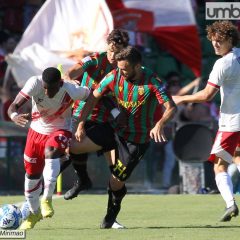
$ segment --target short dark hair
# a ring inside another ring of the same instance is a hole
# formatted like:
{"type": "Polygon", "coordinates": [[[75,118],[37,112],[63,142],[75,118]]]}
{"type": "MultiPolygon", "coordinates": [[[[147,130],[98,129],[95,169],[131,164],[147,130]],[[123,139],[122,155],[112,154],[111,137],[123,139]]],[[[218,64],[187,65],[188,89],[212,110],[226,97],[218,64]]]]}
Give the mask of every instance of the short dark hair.
{"type": "Polygon", "coordinates": [[[47,68],[43,71],[42,76],[43,81],[49,84],[56,83],[61,80],[61,75],[60,71],[56,68],[52,67],[48,67],[50,68],[47,68]]]}
{"type": "Polygon", "coordinates": [[[129,41],[129,36],[127,32],[123,30],[119,29],[115,29],[108,35],[107,40],[107,44],[113,43],[116,44],[123,45],[123,47],[126,47],[128,45],[129,41]]]}
{"type": "Polygon", "coordinates": [[[132,65],[134,65],[134,66],[142,62],[142,58],[141,54],[137,48],[130,46],[126,46],[128,47],[124,48],[117,54],[116,55],[115,59],[118,61],[126,60],[127,61],[132,65]]]}
{"type": "Polygon", "coordinates": [[[221,40],[226,40],[231,39],[233,47],[234,46],[236,46],[238,44],[239,40],[239,35],[237,27],[231,22],[229,21],[216,21],[211,25],[207,26],[206,30],[207,32],[207,37],[211,42],[213,37],[217,34],[221,40]]]}

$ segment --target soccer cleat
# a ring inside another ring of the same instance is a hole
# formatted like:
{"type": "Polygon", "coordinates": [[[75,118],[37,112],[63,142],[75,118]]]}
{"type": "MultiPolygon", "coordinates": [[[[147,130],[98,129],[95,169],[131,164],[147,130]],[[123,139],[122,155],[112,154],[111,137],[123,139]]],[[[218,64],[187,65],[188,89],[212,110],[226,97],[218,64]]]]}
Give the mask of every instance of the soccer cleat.
{"type": "Polygon", "coordinates": [[[112,222],[107,222],[105,218],[104,217],[103,221],[100,226],[101,229],[126,229],[126,227],[119,223],[115,220],[112,224],[112,222]]]}
{"type": "Polygon", "coordinates": [[[52,199],[46,199],[42,198],[41,201],[41,212],[43,217],[46,218],[51,218],[54,214],[54,210],[52,204],[52,199]]]}
{"type": "Polygon", "coordinates": [[[37,214],[34,214],[31,212],[25,221],[20,225],[19,229],[21,230],[25,230],[34,228],[35,224],[43,218],[41,213],[40,208],[37,214]]]}
{"type": "Polygon", "coordinates": [[[81,182],[78,180],[74,183],[73,187],[65,193],[64,198],[65,200],[69,200],[74,198],[78,196],[79,192],[81,192],[81,191],[90,189],[92,187],[92,183],[90,179],[91,178],[86,178],[86,181],[85,182],[81,182]]]}
{"type": "Polygon", "coordinates": [[[115,221],[112,226],[111,228],[114,229],[125,229],[127,228],[119,223],[120,222],[115,221]]]}
{"type": "Polygon", "coordinates": [[[234,217],[238,216],[239,214],[239,210],[236,204],[234,202],[234,205],[228,208],[227,207],[224,214],[221,218],[220,221],[223,222],[231,221],[231,218],[234,217]]]}

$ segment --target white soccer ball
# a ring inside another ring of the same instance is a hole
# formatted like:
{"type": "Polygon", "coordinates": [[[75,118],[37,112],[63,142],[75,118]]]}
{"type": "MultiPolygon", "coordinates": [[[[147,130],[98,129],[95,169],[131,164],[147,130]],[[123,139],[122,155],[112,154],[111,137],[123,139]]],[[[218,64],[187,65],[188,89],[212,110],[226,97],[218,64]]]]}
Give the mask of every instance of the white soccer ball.
{"type": "Polygon", "coordinates": [[[20,225],[22,221],[22,214],[19,208],[16,206],[12,204],[5,204],[7,205],[3,205],[0,209],[0,228],[5,229],[17,229],[20,225]]]}

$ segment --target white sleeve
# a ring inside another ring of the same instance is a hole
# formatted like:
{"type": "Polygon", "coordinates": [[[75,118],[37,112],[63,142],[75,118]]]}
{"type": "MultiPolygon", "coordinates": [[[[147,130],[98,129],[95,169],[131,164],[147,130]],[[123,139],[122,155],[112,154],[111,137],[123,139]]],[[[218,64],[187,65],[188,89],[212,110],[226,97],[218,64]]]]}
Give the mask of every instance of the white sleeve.
{"type": "Polygon", "coordinates": [[[37,91],[38,92],[39,85],[38,81],[39,82],[38,78],[35,76],[30,78],[29,78],[20,92],[24,97],[30,97],[30,98],[36,95],[37,91]]]}
{"type": "Polygon", "coordinates": [[[90,89],[88,87],[84,86],[79,86],[75,84],[70,84],[72,85],[70,89],[71,91],[70,95],[73,100],[84,100],[88,97],[90,93],[90,89]]]}
{"type": "Polygon", "coordinates": [[[223,59],[220,59],[216,61],[211,72],[209,76],[209,78],[208,82],[210,82],[216,85],[220,86],[222,85],[225,78],[226,72],[225,65],[223,59]]]}

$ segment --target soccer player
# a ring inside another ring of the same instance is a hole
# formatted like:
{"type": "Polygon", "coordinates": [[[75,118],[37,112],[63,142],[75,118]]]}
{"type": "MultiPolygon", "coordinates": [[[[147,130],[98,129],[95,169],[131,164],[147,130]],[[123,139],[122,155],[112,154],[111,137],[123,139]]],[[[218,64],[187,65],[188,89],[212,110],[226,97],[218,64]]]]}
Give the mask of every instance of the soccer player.
{"type": "MultiPolygon", "coordinates": [[[[120,210],[122,200],[127,192],[125,182],[130,176],[136,166],[142,158],[148,147],[151,138],[158,142],[166,141],[163,129],[165,125],[173,116],[176,110],[175,104],[166,93],[163,84],[152,71],[146,68],[141,65],[141,55],[136,48],[129,46],[120,51],[116,56],[118,68],[112,71],[103,79],[90,97],[82,111],[79,124],[75,136],[77,141],[71,142],[70,148],[72,152],[77,153],[82,150],[82,141],[84,142],[85,137],[88,133],[84,128],[87,117],[96,103],[106,94],[113,93],[118,103],[121,113],[127,114],[127,122],[125,128],[117,124],[114,126],[115,132],[115,137],[111,140],[116,142],[115,160],[110,169],[112,174],[110,178],[108,192],[108,199],[107,212],[101,224],[101,228],[124,228],[116,220],[118,214],[120,210]],[[156,108],[159,104],[163,105],[165,109],[161,119],[154,123],[154,115],[156,108]]],[[[94,142],[94,135],[91,140],[94,142]]]]}
{"type": "MultiPolygon", "coordinates": [[[[95,53],[92,55],[85,57],[82,61],[75,65],[67,71],[65,75],[70,79],[77,79],[81,86],[86,86],[94,90],[99,82],[103,79],[104,76],[116,67],[115,55],[124,47],[128,46],[129,38],[128,33],[125,31],[117,29],[114,29],[107,38],[107,52],[95,53]]],[[[92,184],[87,172],[87,164],[88,154],[86,153],[77,155],[70,153],[70,159],[77,175],[78,179],[70,190],[65,193],[64,198],[67,200],[71,199],[77,196],[80,191],[90,188],[92,184]]],[[[109,96],[102,99],[94,109],[93,113],[89,116],[86,128],[92,128],[96,131],[95,127],[98,128],[98,125],[101,128],[108,124],[108,121],[112,119],[110,115],[111,110],[112,110],[115,117],[118,112],[114,108],[114,103],[111,103],[111,97],[109,96]],[[108,109],[110,104],[111,109],[108,109]],[[108,108],[106,108],[107,104],[108,108]]],[[[82,109],[85,103],[84,101],[75,101],[73,109],[73,132],[75,132],[79,122],[79,118],[82,109]]],[[[69,165],[70,161],[62,163],[61,172],[69,165]]],[[[111,143],[110,148],[106,147],[104,148],[104,152],[105,152],[113,148],[111,143]]],[[[106,126],[107,130],[110,126],[106,126]]],[[[102,138],[102,135],[99,136],[102,138]]]]}
{"type": "Polygon", "coordinates": [[[25,127],[29,120],[31,120],[24,152],[24,163],[26,172],[25,179],[25,197],[31,212],[27,219],[21,224],[21,229],[31,229],[43,217],[52,217],[54,213],[52,205],[52,196],[55,188],[56,180],[60,170],[60,158],[65,154],[65,149],[69,146],[69,142],[72,136],[71,131],[71,109],[74,100],[84,100],[88,97],[90,90],[86,87],[81,87],[75,84],[62,81],[60,71],[52,66],[44,70],[41,76],[34,76],[29,79],[16,97],[14,101],[10,106],[8,110],[8,115],[15,124],[25,127]],[[30,98],[32,101],[32,114],[20,113],[20,109],[30,98]],[[41,200],[41,211],[40,208],[39,197],[42,190],[42,175],[44,182],[44,189],[43,196],[41,200]]]}
{"type": "Polygon", "coordinates": [[[239,211],[234,199],[232,182],[230,177],[227,172],[228,165],[232,162],[235,149],[240,142],[240,104],[239,100],[240,92],[240,49],[235,47],[239,41],[238,30],[230,21],[218,21],[207,27],[207,37],[212,43],[216,55],[222,56],[216,61],[210,74],[208,82],[204,89],[192,95],[178,96],[174,96],[175,103],[178,104],[193,102],[198,103],[212,100],[216,94],[220,89],[221,99],[220,114],[219,123],[219,127],[209,160],[214,163],[215,180],[218,188],[226,204],[226,210],[220,220],[224,222],[229,221],[234,217],[238,215],[239,211]]]}

